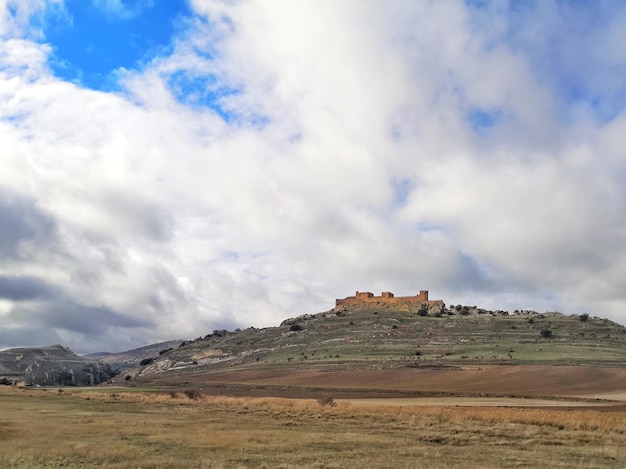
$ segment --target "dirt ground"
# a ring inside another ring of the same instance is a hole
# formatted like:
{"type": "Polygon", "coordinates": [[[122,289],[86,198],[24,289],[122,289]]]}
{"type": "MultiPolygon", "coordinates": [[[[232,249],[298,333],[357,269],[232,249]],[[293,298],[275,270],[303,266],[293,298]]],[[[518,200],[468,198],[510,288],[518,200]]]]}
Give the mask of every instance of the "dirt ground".
{"type": "MultiPolygon", "coordinates": [[[[533,398],[575,402],[626,402],[626,368],[605,368],[574,366],[522,366],[492,365],[434,369],[419,369],[377,370],[351,369],[239,370],[198,373],[159,379],[159,386],[181,387],[198,389],[205,394],[239,396],[266,396],[300,398],[311,398],[326,392],[337,399],[370,399],[448,397],[533,398]]],[[[156,384],[142,379],[135,381],[135,386],[148,386],[156,384]]]]}

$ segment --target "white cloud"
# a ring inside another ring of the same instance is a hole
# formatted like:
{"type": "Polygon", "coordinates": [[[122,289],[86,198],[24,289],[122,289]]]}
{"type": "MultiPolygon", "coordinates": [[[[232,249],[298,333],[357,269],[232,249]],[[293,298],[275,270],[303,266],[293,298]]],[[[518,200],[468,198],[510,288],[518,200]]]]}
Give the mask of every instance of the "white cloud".
{"type": "MultiPolygon", "coordinates": [[[[260,2],[221,2],[194,0],[190,5],[202,16],[178,37],[172,55],[156,58],[145,70],[120,72],[125,94],[95,92],[52,78],[45,65],[49,48],[24,39],[7,39],[0,44],[1,187],[39,220],[51,220],[41,249],[25,235],[11,240],[20,256],[0,267],[0,275],[39,279],[72,304],[71,314],[93,314],[106,333],[98,338],[91,328],[67,329],[68,318],[46,303],[39,310],[58,320],[60,338],[83,349],[131,346],[137,342],[203,335],[215,328],[275,324],[285,317],[332,308],[334,299],[362,289],[410,294],[425,288],[448,302],[477,304],[495,308],[546,308],[606,315],[623,323],[626,299],[619,285],[624,263],[623,116],[601,121],[557,93],[560,69],[538,68],[544,44],[527,43],[511,32],[515,21],[502,8],[480,14],[468,11],[462,2],[260,2]],[[172,79],[180,74],[205,86],[214,109],[177,102],[172,79]],[[495,115],[493,125],[476,130],[469,116],[476,109],[495,115]]],[[[605,50],[601,57],[582,56],[603,70],[624,64],[618,51],[605,50]]],[[[529,12],[539,31],[560,24],[557,9],[544,16],[529,12]]],[[[624,33],[617,22],[611,22],[606,34],[588,34],[601,44],[624,33]]],[[[588,78],[588,89],[611,95],[615,89],[588,78]]]]}
{"type": "Polygon", "coordinates": [[[0,0],[0,38],[20,37],[25,36],[39,38],[43,35],[39,27],[46,21],[46,14],[64,15],[63,0],[0,0]]]}
{"type": "Polygon", "coordinates": [[[121,0],[91,0],[94,7],[98,8],[108,15],[114,16],[126,20],[130,19],[140,14],[144,9],[152,7],[154,3],[154,0],[136,0],[132,2],[121,0]]]}

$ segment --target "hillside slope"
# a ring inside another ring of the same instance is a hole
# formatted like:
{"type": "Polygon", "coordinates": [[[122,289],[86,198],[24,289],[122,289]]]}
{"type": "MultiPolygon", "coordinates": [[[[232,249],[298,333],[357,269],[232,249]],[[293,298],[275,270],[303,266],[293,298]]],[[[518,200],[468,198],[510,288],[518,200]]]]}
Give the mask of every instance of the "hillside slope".
{"type": "Polygon", "coordinates": [[[454,369],[498,365],[535,365],[601,367],[624,367],[626,363],[626,328],[608,320],[595,317],[519,311],[512,314],[464,306],[427,308],[411,305],[342,305],[326,312],[289,319],[277,327],[233,331],[216,331],[163,354],[150,364],[127,371],[128,380],[137,383],[174,386],[178,384],[215,381],[214,376],[226,381],[237,381],[236,377],[258,372],[265,376],[275,376],[311,370],[317,372],[454,369]]]}
{"type": "Polygon", "coordinates": [[[89,354],[84,356],[96,361],[108,364],[113,368],[121,371],[139,365],[143,360],[147,360],[155,358],[166,351],[179,346],[184,340],[171,340],[121,352],[101,352],[89,354]]]}
{"type": "Polygon", "coordinates": [[[17,348],[0,351],[0,380],[5,384],[23,381],[27,384],[48,385],[92,385],[106,381],[117,373],[109,364],[98,363],[93,360],[77,355],[68,348],[58,345],[46,347],[17,348]]]}

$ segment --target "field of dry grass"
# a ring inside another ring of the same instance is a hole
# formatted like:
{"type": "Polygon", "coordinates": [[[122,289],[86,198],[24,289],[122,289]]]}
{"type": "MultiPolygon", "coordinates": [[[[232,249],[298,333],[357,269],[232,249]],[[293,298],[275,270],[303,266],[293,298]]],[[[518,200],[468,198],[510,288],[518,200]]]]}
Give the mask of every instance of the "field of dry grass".
{"type": "Polygon", "coordinates": [[[179,393],[158,393],[136,392],[5,388],[0,390],[0,468],[62,467],[67,468],[105,467],[110,468],[325,468],[365,467],[390,468],[506,468],[523,467],[546,468],[613,468],[626,466],[626,408],[622,405],[598,408],[533,408],[365,405],[341,402],[336,405],[322,405],[314,400],[217,397],[179,393]]]}

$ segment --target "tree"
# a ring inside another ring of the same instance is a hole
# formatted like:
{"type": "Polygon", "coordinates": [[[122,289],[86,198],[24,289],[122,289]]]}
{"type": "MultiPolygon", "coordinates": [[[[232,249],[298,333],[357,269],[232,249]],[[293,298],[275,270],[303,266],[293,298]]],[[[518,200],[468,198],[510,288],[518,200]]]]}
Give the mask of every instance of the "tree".
{"type": "Polygon", "coordinates": [[[580,315],[579,318],[581,322],[587,322],[589,319],[589,315],[588,313],[584,313],[580,315]]]}

